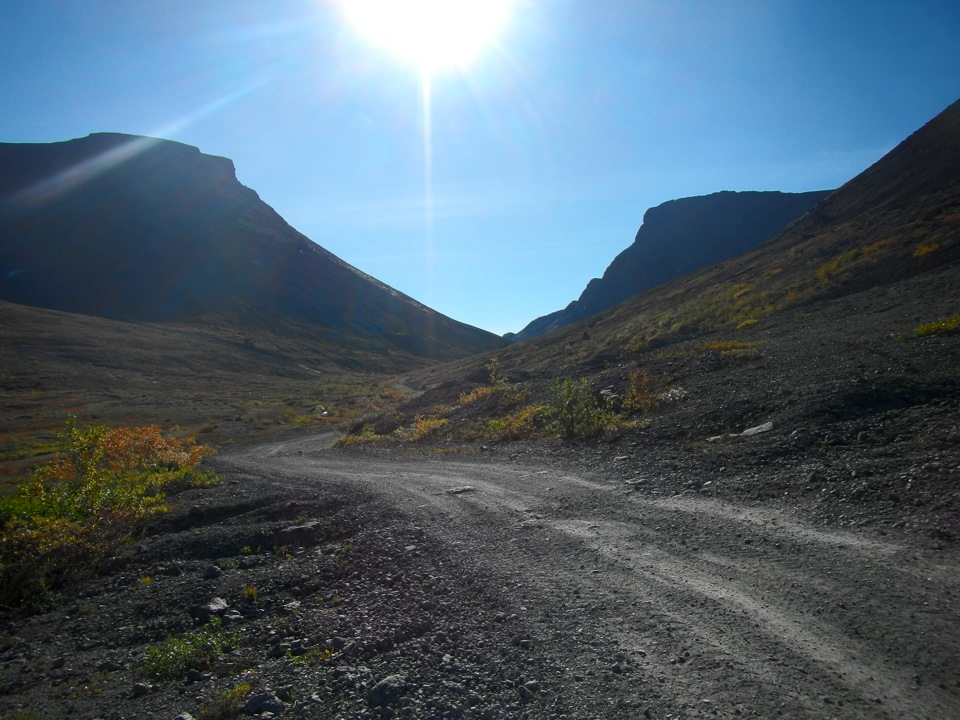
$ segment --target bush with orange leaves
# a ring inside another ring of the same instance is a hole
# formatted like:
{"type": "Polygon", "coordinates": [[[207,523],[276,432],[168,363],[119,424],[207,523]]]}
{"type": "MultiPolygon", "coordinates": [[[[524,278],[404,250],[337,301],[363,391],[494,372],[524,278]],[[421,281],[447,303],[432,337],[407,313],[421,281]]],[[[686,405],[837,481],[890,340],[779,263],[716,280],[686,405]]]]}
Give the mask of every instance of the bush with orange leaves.
{"type": "Polygon", "coordinates": [[[204,456],[212,452],[209,448],[197,445],[193,439],[164,438],[158,426],[109,428],[105,426],[81,427],[72,415],[59,435],[59,451],[51,462],[32,471],[20,484],[16,493],[0,499],[0,607],[10,607],[39,601],[50,590],[76,576],[95,570],[96,564],[134,536],[146,518],[165,511],[165,495],[187,488],[212,484],[220,480],[211,472],[197,467],[204,456]]]}

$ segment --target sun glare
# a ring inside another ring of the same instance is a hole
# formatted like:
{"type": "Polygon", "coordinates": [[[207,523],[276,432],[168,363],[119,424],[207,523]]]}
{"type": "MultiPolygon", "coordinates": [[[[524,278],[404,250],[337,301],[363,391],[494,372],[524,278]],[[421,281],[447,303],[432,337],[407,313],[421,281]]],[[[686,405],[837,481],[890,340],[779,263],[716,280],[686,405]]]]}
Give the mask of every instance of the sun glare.
{"type": "Polygon", "coordinates": [[[416,67],[426,76],[441,70],[465,67],[493,43],[509,19],[513,0],[340,0],[345,14],[362,35],[400,60],[416,67]]]}

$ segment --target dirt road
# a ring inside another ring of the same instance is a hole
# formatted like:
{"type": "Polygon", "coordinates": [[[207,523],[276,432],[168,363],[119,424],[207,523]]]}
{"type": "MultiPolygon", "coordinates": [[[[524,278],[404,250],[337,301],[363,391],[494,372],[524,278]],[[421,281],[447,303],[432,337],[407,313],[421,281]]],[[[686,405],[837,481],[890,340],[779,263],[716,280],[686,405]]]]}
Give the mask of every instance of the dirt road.
{"type": "Polygon", "coordinates": [[[588,477],[497,459],[469,460],[350,455],[322,451],[326,438],[313,437],[230,452],[217,462],[225,469],[251,476],[264,474],[290,494],[305,497],[323,485],[355,490],[397,511],[452,557],[445,580],[455,586],[472,573],[481,573],[510,607],[517,607],[528,638],[548,663],[553,691],[562,695],[567,714],[577,717],[669,717],[960,718],[960,565],[955,547],[924,547],[904,536],[875,536],[811,526],[790,513],[764,506],[739,506],[689,493],[670,496],[647,493],[643,476],[588,477]]]}

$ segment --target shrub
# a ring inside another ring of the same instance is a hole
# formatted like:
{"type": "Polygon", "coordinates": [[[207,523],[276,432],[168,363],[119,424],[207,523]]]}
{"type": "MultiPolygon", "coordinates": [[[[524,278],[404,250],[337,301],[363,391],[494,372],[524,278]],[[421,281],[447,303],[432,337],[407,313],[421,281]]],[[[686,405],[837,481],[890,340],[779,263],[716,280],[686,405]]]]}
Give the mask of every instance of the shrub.
{"type": "Polygon", "coordinates": [[[352,445],[360,445],[370,443],[382,439],[382,436],[376,434],[374,427],[372,423],[365,423],[359,428],[355,428],[334,443],[334,447],[348,447],[352,445]]]}
{"type": "Polygon", "coordinates": [[[659,402],[659,394],[656,390],[650,372],[637,370],[631,373],[630,380],[630,385],[625,396],[623,405],[625,412],[639,414],[654,410],[659,402]]]}
{"type": "Polygon", "coordinates": [[[447,418],[435,418],[417,415],[414,420],[413,426],[407,429],[401,428],[396,433],[398,439],[406,441],[417,441],[429,436],[434,435],[447,426],[448,422],[447,418]]]}
{"type": "Polygon", "coordinates": [[[479,386],[468,392],[461,393],[459,397],[459,402],[460,406],[465,406],[481,400],[494,394],[500,390],[499,388],[490,386],[479,386]]]}
{"type": "Polygon", "coordinates": [[[591,390],[588,381],[584,378],[555,380],[551,388],[551,396],[546,413],[550,423],[550,428],[560,436],[566,438],[591,438],[600,436],[608,428],[616,424],[614,414],[601,404],[591,390]]]}
{"type": "Polygon", "coordinates": [[[157,426],[133,428],[81,427],[72,415],[59,435],[59,450],[51,462],[32,471],[20,484],[17,492],[0,499],[0,607],[16,606],[42,599],[46,592],[75,576],[90,573],[96,563],[129,538],[148,517],[166,511],[163,500],[167,492],[219,482],[215,475],[196,467],[211,449],[196,445],[193,439],[165,439],[157,426]]]}
{"type": "Polygon", "coordinates": [[[499,358],[497,357],[492,357],[485,367],[488,372],[488,376],[490,384],[495,387],[506,387],[510,380],[500,367],[499,358]]]}
{"type": "Polygon", "coordinates": [[[547,411],[549,407],[545,404],[538,404],[525,407],[504,417],[492,419],[487,422],[486,434],[489,439],[503,441],[517,440],[534,436],[538,433],[537,422],[547,411]]]}

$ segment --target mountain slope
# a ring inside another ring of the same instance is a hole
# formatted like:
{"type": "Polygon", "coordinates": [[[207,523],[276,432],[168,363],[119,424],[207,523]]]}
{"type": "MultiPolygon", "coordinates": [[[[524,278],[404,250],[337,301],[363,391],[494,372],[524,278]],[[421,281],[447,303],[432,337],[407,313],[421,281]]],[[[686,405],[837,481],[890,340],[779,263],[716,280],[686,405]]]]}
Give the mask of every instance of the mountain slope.
{"type": "Polygon", "coordinates": [[[447,359],[495,347],[500,340],[493,334],[453,321],[356,270],[294,230],[253,191],[238,183],[231,160],[201,154],[196,148],[169,141],[115,134],[95,134],[82,139],[50,144],[0,144],[0,299],[27,305],[126,321],[149,322],[223,321],[232,325],[264,327],[383,355],[392,352],[427,359],[447,359]]]}
{"type": "Polygon", "coordinates": [[[828,195],[830,191],[799,193],[761,192],[726,192],[669,201],[647,211],[633,243],[613,260],[600,279],[592,279],[579,298],[564,309],[536,319],[510,339],[528,339],[589,317],[655,286],[684,274],[745,252],[767,239],[828,195]]]}
{"type": "Polygon", "coordinates": [[[745,329],[783,311],[898,282],[928,272],[955,269],[960,259],[960,100],[921,128],[872,166],[842,186],[771,239],[747,253],[659,286],[589,319],[555,333],[512,346],[501,354],[502,361],[514,356],[519,366],[547,369],[570,364],[572,347],[579,362],[620,357],[626,348],[658,347],[706,332],[745,329]],[[580,339],[585,327],[589,327],[590,340],[580,339]]]}

